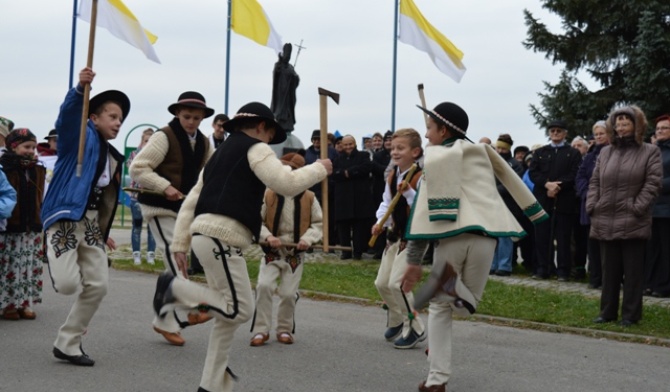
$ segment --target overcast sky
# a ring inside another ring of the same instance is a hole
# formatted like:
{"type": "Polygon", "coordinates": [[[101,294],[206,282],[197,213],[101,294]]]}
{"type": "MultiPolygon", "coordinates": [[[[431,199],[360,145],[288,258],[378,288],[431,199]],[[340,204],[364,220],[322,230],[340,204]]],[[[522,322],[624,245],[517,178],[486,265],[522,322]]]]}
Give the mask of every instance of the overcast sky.
{"type": "MultiPolygon", "coordinates": [[[[521,43],[527,36],[522,14],[525,7],[556,29],[559,25],[557,18],[543,10],[538,0],[415,0],[416,4],[430,22],[464,52],[464,63],[468,70],[459,84],[437,70],[426,54],[398,41],[396,128],[412,127],[425,134],[421,111],[414,106],[419,103],[417,85],[423,82],[428,106],[432,108],[441,101],[454,101],[466,110],[470,118],[469,137],[475,141],[485,135],[494,140],[501,133],[511,133],[516,145],[542,143],[547,140],[530,115],[529,104],[539,104],[537,93],[543,91],[542,81],[556,82],[561,72],[540,54],[527,51],[521,43]]],[[[284,42],[296,44],[304,40],[295,68],[300,77],[297,97],[295,134],[308,146],[311,131],[319,127],[319,103],[317,88],[322,87],[340,94],[340,105],[329,102],[329,131],[353,134],[359,141],[361,136],[378,131],[382,133],[391,128],[391,107],[393,56],[394,0],[259,0],[284,42]]],[[[200,91],[217,112],[224,112],[225,96],[227,0],[123,0],[145,27],[159,37],[155,49],[163,64],[157,64],[146,59],[141,51],[114,37],[106,30],[98,29],[93,67],[97,73],[92,94],[109,89],[123,90],[130,98],[133,107],[114,145],[122,147],[127,134],[135,126],[145,123],[163,126],[172,119],[166,108],[185,90],[200,91]]],[[[68,86],[73,0],[1,0],[0,42],[3,54],[0,63],[0,114],[42,137],[52,128],[68,86]]],[[[270,106],[273,68],[278,56],[271,50],[233,32],[231,42],[229,114],[233,114],[248,101],[261,101],[270,106]]],[[[89,24],[78,20],[74,75],[86,64],[89,24]]],[[[203,121],[200,130],[208,135],[212,131],[210,118],[203,121]]],[[[129,145],[134,145],[139,139],[139,129],[129,137],[129,145]]],[[[291,64],[295,62],[298,49],[294,46],[291,64]]]]}

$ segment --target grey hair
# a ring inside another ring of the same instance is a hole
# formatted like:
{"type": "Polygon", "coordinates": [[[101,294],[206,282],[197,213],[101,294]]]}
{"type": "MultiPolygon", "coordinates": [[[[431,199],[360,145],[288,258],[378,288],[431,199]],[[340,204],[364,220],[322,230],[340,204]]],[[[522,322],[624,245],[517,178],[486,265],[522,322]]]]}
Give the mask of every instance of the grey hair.
{"type": "Polygon", "coordinates": [[[593,125],[592,130],[592,131],[595,130],[596,127],[602,127],[603,129],[607,129],[607,123],[603,120],[599,120],[593,125]]]}

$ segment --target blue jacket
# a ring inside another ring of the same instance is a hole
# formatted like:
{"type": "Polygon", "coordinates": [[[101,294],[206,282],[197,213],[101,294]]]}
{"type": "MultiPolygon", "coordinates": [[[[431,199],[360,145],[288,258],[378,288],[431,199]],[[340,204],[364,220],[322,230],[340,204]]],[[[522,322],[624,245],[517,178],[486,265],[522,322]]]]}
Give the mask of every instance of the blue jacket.
{"type": "MultiPolygon", "coordinates": [[[[81,177],[76,177],[76,171],[82,110],[83,106],[83,89],[80,85],[68,92],[61,106],[58,118],[55,125],[58,137],[58,160],[55,166],[52,178],[43,204],[41,217],[45,230],[60,220],[79,221],[84,217],[92,187],[98,178],[94,178],[101,151],[101,143],[106,143],[116,165],[116,170],[112,169],[112,184],[115,188],[113,197],[118,201],[120,171],[123,158],[109,143],[101,138],[90,119],[87,124],[85,146],[81,177]]],[[[112,221],[108,219],[100,219],[100,227],[106,240],[112,221]]],[[[116,207],[115,201],[111,213],[112,218],[116,207]]],[[[110,215],[108,210],[105,215],[110,215]]]]}
{"type": "Polygon", "coordinates": [[[17,201],[16,196],[16,191],[9,182],[5,174],[2,170],[2,166],[0,164],[0,219],[5,219],[11,216],[17,201]]]}

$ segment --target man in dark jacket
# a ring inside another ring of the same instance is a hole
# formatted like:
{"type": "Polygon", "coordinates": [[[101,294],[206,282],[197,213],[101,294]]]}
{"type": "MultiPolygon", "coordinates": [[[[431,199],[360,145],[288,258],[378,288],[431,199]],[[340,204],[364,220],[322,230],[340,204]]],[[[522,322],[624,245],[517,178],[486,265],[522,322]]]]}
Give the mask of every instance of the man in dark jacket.
{"type": "Polygon", "coordinates": [[[332,178],[335,182],[335,219],[337,223],[341,246],[348,246],[353,245],[353,252],[343,252],[341,259],[361,259],[363,251],[367,250],[367,242],[370,236],[370,222],[374,217],[374,211],[370,182],[371,163],[368,152],[357,150],[354,136],[348,135],[342,139],[343,151],[334,162],[332,178]]]}
{"type": "Polygon", "coordinates": [[[559,281],[567,281],[569,277],[571,262],[570,242],[572,227],[573,215],[576,210],[575,185],[575,179],[581,160],[581,155],[579,151],[573,148],[566,142],[567,126],[565,122],[560,120],[550,122],[548,129],[550,143],[536,150],[530,163],[529,168],[530,177],[534,185],[533,193],[545,211],[549,213],[551,219],[536,225],[536,240],[537,258],[534,279],[546,279],[556,271],[559,281]],[[557,269],[554,265],[554,241],[556,239],[557,269]]]}

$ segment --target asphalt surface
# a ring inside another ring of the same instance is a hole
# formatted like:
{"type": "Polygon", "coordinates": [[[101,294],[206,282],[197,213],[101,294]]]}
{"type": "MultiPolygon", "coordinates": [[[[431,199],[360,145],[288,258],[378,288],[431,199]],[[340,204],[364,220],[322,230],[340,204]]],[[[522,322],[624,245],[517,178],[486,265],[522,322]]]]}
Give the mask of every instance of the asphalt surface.
{"type": "MultiPolygon", "coordinates": [[[[64,392],[69,391],[131,392],[140,391],[197,391],[204,360],[210,324],[191,327],[182,332],[187,342],[183,347],[169,346],[151,327],[151,304],[156,276],[142,273],[110,270],[110,291],[91,323],[83,344],[85,351],[97,361],[93,368],[80,368],[57,360],[50,354],[57,330],[66,317],[74,297],[56,294],[45,279],[44,303],[35,307],[38,317],[35,321],[0,321],[0,391],[64,392]]],[[[379,308],[332,302],[302,300],[298,303],[296,341],[292,346],[280,345],[272,334],[269,344],[263,347],[249,347],[249,323],[237,330],[231,354],[230,366],[240,378],[235,391],[274,391],[278,392],[415,391],[418,383],[426,377],[428,370],[423,344],[412,350],[398,350],[383,339],[385,312],[379,308]]],[[[668,391],[670,387],[670,351],[662,347],[496,326],[478,322],[456,321],[454,325],[453,365],[449,391],[512,391],[668,391]]]]}

